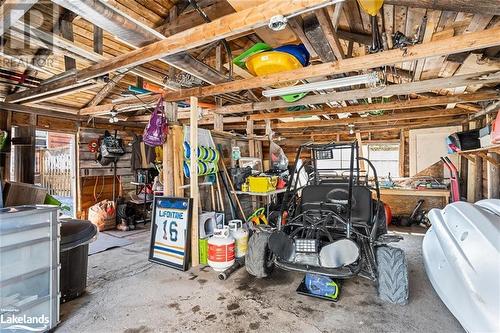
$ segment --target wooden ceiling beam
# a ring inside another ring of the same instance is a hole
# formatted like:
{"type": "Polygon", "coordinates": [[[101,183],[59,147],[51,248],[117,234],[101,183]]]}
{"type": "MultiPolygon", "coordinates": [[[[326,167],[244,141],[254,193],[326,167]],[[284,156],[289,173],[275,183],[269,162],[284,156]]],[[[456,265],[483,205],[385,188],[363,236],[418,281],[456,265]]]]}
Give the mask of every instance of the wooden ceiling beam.
{"type": "Polygon", "coordinates": [[[277,15],[287,16],[305,10],[311,9],[326,2],[325,0],[303,0],[298,2],[290,0],[282,0],[277,3],[274,1],[267,1],[261,5],[224,16],[209,23],[194,27],[171,36],[165,39],[148,45],[128,53],[100,63],[79,71],[78,76],[79,80],[85,80],[99,76],[127,67],[139,65],[154,60],[207,44],[246,31],[264,26],[268,23],[271,18],[277,15]]]}
{"type": "Polygon", "coordinates": [[[330,46],[334,54],[336,59],[345,59],[345,54],[336,31],[335,30],[331,22],[324,9],[320,9],[316,11],[315,10],[315,14],[328,43],[330,46]]]}
{"type": "Polygon", "coordinates": [[[120,81],[124,78],[127,73],[123,72],[124,73],[119,73],[111,77],[110,78],[109,80],[104,86],[92,99],[86,106],[86,107],[90,107],[95,106],[102,102],[112,91],[120,81]]]}
{"type": "MultiPolygon", "coordinates": [[[[376,126],[378,125],[372,125],[361,127],[356,127],[355,130],[356,132],[365,133],[372,133],[381,132],[383,133],[396,130],[407,129],[430,128],[450,126],[459,125],[464,117],[453,119],[439,119],[436,121],[426,122],[428,121],[417,121],[407,122],[399,124],[391,124],[376,126]]],[[[320,135],[317,139],[321,140],[329,139],[335,141],[336,134],[349,134],[350,130],[344,126],[344,128],[337,128],[332,131],[335,135],[326,136],[323,139],[320,135]]],[[[285,133],[278,132],[280,136],[287,138],[297,138],[297,133],[285,133]]],[[[307,132],[307,134],[305,133],[302,135],[314,135],[315,140],[320,132],[307,132]]],[[[353,137],[354,140],[354,134],[353,137]]]]}
{"type": "MultiPolygon", "coordinates": [[[[399,85],[392,85],[377,89],[367,88],[347,91],[328,93],[330,94],[308,96],[298,102],[290,103],[280,100],[261,102],[246,103],[226,106],[218,108],[214,112],[225,115],[230,114],[249,113],[255,111],[259,111],[275,109],[280,109],[294,106],[309,105],[316,105],[339,101],[354,99],[371,98],[392,95],[404,95],[408,94],[428,92],[445,87],[453,88],[465,85],[480,84],[488,84],[500,82],[500,73],[495,73],[486,72],[482,73],[464,75],[447,78],[442,78],[401,84],[399,85]]],[[[140,106],[143,103],[155,103],[159,98],[155,95],[142,97],[142,102],[135,101],[135,99],[126,99],[119,103],[111,104],[105,104],[81,109],[81,114],[92,115],[106,113],[115,108],[118,110],[131,108],[140,106]]],[[[298,115],[308,115],[315,111],[299,111],[292,113],[298,115]]],[[[269,113],[270,116],[264,115],[261,117],[270,117],[275,118],[274,113],[269,113]]],[[[462,95],[464,99],[473,98],[466,94],[462,95]]],[[[462,97],[449,97],[451,99],[462,97]]]]}
{"type": "Polygon", "coordinates": [[[398,85],[389,85],[384,87],[359,89],[346,91],[335,92],[322,95],[314,95],[308,96],[297,102],[289,103],[281,100],[277,100],[266,102],[247,103],[235,105],[229,105],[216,109],[216,113],[227,114],[250,112],[260,110],[277,109],[305,105],[315,105],[347,100],[380,97],[394,95],[404,95],[414,93],[430,92],[437,89],[458,87],[466,85],[481,84],[488,84],[500,82],[500,72],[481,72],[481,73],[461,75],[448,78],[441,78],[400,84],[398,85]]]}
{"type": "MultiPolygon", "coordinates": [[[[74,42],[73,24],[73,20],[78,16],[65,8],[59,19],[59,27],[62,37],[72,43],[74,42]]],[[[64,57],[65,69],[67,71],[76,69],[76,62],[75,58],[66,56],[64,57]]]]}
{"type": "MultiPolygon", "coordinates": [[[[285,44],[296,43],[297,37],[289,26],[286,26],[284,30],[278,31],[273,31],[265,26],[254,29],[255,33],[259,38],[272,47],[277,47],[285,44]]],[[[265,4],[266,4],[267,0],[226,0],[229,4],[236,12],[240,12],[247,9],[265,4]]],[[[274,0],[273,5],[277,2],[274,0]]]]}
{"type": "MultiPolygon", "coordinates": [[[[46,32],[19,21],[15,25],[16,32],[11,30],[12,37],[18,36],[19,31],[26,32],[30,35],[31,41],[29,42],[36,43],[41,47],[46,47],[51,49],[54,53],[64,55],[70,55],[74,57],[78,60],[86,60],[92,63],[103,61],[110,58],[103,55],[90,51],[71,42],[57,35],[46,32]]],[[[130,70],[130,73],[144,78],[154,83],[161,85],[163,82],[163,77],[157,73],[144,67],[140,66],[130,70]]]]}
{"type": "Polygon", "coordinates": [[[255,120],[286,118],[308,116],[334,115],[341,113],[362,113],[383,110],[396,110],[427,107],[442,105],[445,105],[449,103],[454,103],[473,102],[500,99],[500,92],[492,91],[488,92],[480,92],[476,93],[446,96],[442,96],[427,98],[419,98],[410,100],[394,101],[383,103],[361,104],[338,108],[325,108],[317,110],[316,109],[304,111],[284,111],[250,115],[248,119],[255,120]]]}
{"type": "MultiPolygon", "coordinates": [[[[423,120],[419,119],[392,121],[381,123],[360,123],[356,124],[354,130],[361,132],[383,132],[395,129],[407,129],[419,127],[438,127],[461,124],[464,120],[468,119],[466,115],[460,115],[458,116],[446,116],[423,120]]],[[[282,135],[289,135],[295,137],[315,133],[325,133],[325,127],[276,128],[276,124],[275,123],[270,126],[276,133],[282,135]]],[[[328,133],[348,133],[350,129],[348,128],[347,124],[339,124],[338,126],[332,125],[328,127],[328,133]]],[[[246,124],[228,124],[224,126],[226,130],[232,130],[245,131],[246,127],[246,124]]],[[[265,125],[261,123],[253,125],[255,130],[265,130],[265,125]]]]}
{"type": "Polygon", "coordinates": [[[395,0],[385,0],[384,4],[391,5],[413,7],[456,12],[466,12],[482,14],[487,14],[500,15],[500,7],[497,0],[475,0],[473,1],[467,0],[395,0]]]}
{"type": "MultiPolygon", "coordinates": [[[[183,100],[191,96],[204,97],[243,90],[275,85],[289,82],[290,78],[298,80],[363,70],[403,62],[407,62],[430,57],[475,50],[500,45],[500,39],[496,36],[500,35],[500,26],[483,31],[471,33],[408,47],[404,49],[395,49],[354,58],[350,58],[273,74],[254,78],[239,80],[207,87],[200,87],[181,90],[177,92],[167,92],[163,95],[168,101],[183,100]]],[[[91,74],[110,68],[110,65],[90,70],[82,77],[94,76],[91,74]]],[[[119,67],[120,63],[113,66],[119,67]]]]}
{"type": "Polygon", "coordinates": [[[304,23],[302,17],[299,16],[289,20],[288,24],[292,30],[294,32],[304,45],[310,54],[311,58],[314,59],[318,57],[318,55],[316,51],[307,37],[304,31],[304,23]]]}
{"type": "MultiPolygon", "coordinates": [[[[63,78],[62,82],[76,80],[80,82],[107,74],[114,71],[139,65],[161,58],[194,48],[253,29],[264,26],[268,23],[271,18],[277,15],[282,15],[286,16],[300,12],[317,8],[317,6],[325,4],[326,0],[305,0],[299,1],[283,0],[278,3],[271,1],[267,1],[261,5],[228,15],[210,22],[184,31],[130,52],[101,62],[86,68],[78,72],[73,77],[63,78]]],[[[38,94],[38,89],[29,89],[20,93],[8,96],[11,102],[38,94]]]]}
{"type": "Polygon", "coordinates": [[[436,117],[466,115],[471,113],[465,110],[456,108],[454,109],[440,109],[423,111],[407,112],[396,113],[379,116],[373,116],[353,118],[348,118],[327,120],[302,121],[277,123],[272,127],[277,129],[288,128],[326,127],[342,125],[370,123],[393,121],[423,119],[428,119],[436,117]]]}
{"type": "Polygon", "coordinates": [[[0,102],[0,112],[6,111],[26,113],[53,117],[66,119],[71,120],[80,121],[84,119],[78,115],[74,115],[70,113],[54,111],[54,110],[37,107],[28,106],[10,103],[4,102],[0,102]]]}

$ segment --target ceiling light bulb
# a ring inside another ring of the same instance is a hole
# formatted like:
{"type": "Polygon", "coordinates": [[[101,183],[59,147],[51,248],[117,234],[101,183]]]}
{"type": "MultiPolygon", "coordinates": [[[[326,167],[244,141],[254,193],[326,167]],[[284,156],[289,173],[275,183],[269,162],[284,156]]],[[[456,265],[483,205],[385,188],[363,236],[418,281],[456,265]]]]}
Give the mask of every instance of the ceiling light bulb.
{"type": "Polygon", "coordinates": [[[353,135],[354,133],[354,124],[348,124],[349,132],[350,135],[353,135]]]}

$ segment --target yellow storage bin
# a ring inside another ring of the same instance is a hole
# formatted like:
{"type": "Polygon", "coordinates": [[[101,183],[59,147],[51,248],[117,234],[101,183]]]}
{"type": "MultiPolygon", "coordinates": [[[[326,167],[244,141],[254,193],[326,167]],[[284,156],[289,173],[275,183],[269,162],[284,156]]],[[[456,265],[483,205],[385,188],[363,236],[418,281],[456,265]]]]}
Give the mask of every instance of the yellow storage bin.
{"type": "Polygon", "coordinates": [[[265,193],[273,191],[276,189],[278,178],[277,176],[251,176],[247,178],[249,184],[249,188],[250,192],[263,193],[265,193]]]}

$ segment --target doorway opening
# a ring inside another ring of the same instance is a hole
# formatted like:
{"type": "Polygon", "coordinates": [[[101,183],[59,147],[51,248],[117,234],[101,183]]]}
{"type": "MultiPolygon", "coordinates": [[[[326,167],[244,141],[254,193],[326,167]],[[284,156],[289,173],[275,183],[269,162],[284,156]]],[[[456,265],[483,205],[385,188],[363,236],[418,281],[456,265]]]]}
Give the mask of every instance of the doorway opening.
{"type": "Polygon", "coordinates": [[[45,188],[52,197],[61,203],[61,209],[64,214],[71,217],[75,217],[76,209],[76,169],[75,136],[70,134],[36,130],[35,160],[35,184],[45,188]]]}

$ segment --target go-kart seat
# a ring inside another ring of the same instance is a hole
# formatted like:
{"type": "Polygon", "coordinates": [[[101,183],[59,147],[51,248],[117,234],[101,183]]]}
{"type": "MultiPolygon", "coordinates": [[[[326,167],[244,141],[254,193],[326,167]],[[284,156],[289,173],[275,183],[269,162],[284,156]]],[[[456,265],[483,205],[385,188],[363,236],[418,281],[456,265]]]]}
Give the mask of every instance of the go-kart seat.
{"type": "MultiPolygon", "coordinates": [[[[309,185],[302,189],[301,206],[301,212],[304,212],[308,210],[320,210],[318,209],[337,211],[336,207],[328,204],[334,202],[347,202],[348,196],[348,184],[344,183],[329,183],[331,184],[309,185]]],[[[351,211],[351,222],[361,222],[372,223],[373,211],[372,207],[373,203],[371,190],[364,186],[353,186],[352,191],[353,197],[351,211]]],[[[346,211],[339,215],[347,218],[348,215],[346,211]]]]}

